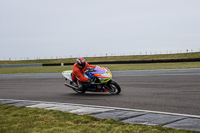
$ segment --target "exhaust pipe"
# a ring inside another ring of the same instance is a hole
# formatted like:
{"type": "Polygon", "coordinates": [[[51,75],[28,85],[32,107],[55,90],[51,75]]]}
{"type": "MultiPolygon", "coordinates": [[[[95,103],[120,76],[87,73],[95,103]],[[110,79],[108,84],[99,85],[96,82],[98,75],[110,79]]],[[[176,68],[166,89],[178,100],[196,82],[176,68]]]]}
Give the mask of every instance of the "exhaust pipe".
{"type": "Polygon", "coordinates": [[[64,85],[73,89],[77,90],[78,88],[67,83],[64,83],[64,85]]]}

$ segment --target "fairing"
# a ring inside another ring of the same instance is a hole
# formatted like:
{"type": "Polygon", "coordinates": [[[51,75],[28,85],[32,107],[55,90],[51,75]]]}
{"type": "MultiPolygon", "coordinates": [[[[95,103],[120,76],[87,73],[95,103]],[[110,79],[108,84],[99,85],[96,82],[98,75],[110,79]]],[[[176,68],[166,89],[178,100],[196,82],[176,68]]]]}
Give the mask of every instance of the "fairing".
{"type": "Polygon", "coordinates": [[[110,79],[111,81],[112,75],[112,74],[108,68],[99,66],[96,66],[94,70],[94,71],[91,72],[92,75],[98,78],[100,82],[96,82],[95,84],[100,84],[108,82],[110,79]]]}

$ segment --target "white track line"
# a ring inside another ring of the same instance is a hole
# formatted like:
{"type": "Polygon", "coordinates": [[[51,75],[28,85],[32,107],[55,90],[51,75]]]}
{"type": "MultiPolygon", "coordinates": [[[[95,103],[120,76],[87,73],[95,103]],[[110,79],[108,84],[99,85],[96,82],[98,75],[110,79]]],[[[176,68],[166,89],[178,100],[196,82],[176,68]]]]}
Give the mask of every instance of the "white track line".
{"type": "Polygon", "coordinates": [[[64,104],[72,105],[77,106],[87,107],[102,108],[110,109],[121,110],[131,111],[142,112],[152,113],[159,114],[171,115],[180,116],[194,118],[200,118],[200,116],[196,115],[183,114],[177,113],[164,112],[158,111],[145,110],[135,109],[125,108],[113,107],[103,106],[89,105],[81,104],[65,103],[54,102],[40,101],[24,100],[8,99],[0,99],[1,100],[7,100],[22,101],[28,101],[32,102],[45,103],[49,103],[53,104],[51,103],[63,105],[64,104]]]}

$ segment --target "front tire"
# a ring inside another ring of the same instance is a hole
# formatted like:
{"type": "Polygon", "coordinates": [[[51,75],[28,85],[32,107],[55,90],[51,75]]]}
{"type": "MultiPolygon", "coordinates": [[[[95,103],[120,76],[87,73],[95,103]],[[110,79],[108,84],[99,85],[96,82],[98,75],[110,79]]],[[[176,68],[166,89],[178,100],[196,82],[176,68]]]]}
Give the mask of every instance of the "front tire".
{"type": "Polygon", "coordinates": [[[111,80],[106,84],[105,88],[106,86],[107,91],[111,94],[119,94],[121,92],[121,88],[120,87],[114,80],[111,80]]]}

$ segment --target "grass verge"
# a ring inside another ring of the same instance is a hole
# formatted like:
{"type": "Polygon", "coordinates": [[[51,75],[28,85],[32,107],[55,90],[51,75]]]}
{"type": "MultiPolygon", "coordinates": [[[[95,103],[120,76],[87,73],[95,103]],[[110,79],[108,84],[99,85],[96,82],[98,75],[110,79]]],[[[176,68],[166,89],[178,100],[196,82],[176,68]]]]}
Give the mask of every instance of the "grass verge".
{"type": "MultiPolygon", "coordinates": [[[[189,59],[200,58],[200,52],[194,52],[192,53],[188,53],[172,54],[168,54],[150,55],[139,55],[121,56],[115,56],[97,57],[85,57],[86,61],[89,62],[94,62],[111,61],[122,61],[139,60],[156,60],[173,59],[189,59]]],[[[37,63],[49,64],[56,63],[74,63],[76,60],[76,58],[67,58],[63,59],[46,59],[32,60],[28,60],[10,61],[0,61],[0,64],[20,64],[37,63]]]]}
{"type": "Polygon", "coordinates": [[[191,133],[195,131],[190,131],[178,129],[167,128],[160,126],[149,126],[136,124],[122,123],[122,122],[111,119],[99,119],[92,116],[86,115],[79,115],[66,112],[52,110],[48,110],[37,108],[28,108],[23,106],[19,107],[17,107],[9,105],[4,105],[0,104],[0,132],[2,133],[7,132],[11,133],[24,132],[29,132],[33,133],[38,132],[50,132],[55,133],[53,132],[76,133],[91,133],[104,133],[109,132],[120,133],[118,132],[131,133],[135,132],[140,133],[140,132],[153,133],[172,133],[170,132],[177,133],[191,133]]]}
{"type": "MultiPolygon", "coordinates": [[[[190,68],[200,68],[200,62],[182,62],[178,63],[155,63],[137,64],[103,64],[102,66],[108,67],[111,71],[124,70],[141,70],[158,69],[173,69],[190,68]]],[[[61,72],[65,70],[72,70],[73,66],[71,65],[69,66],[56,66],[38,67],[27,67],[9,68],[0,68],[0,74],[21,73],[46,73],[57,72],[61,72]]]]}

